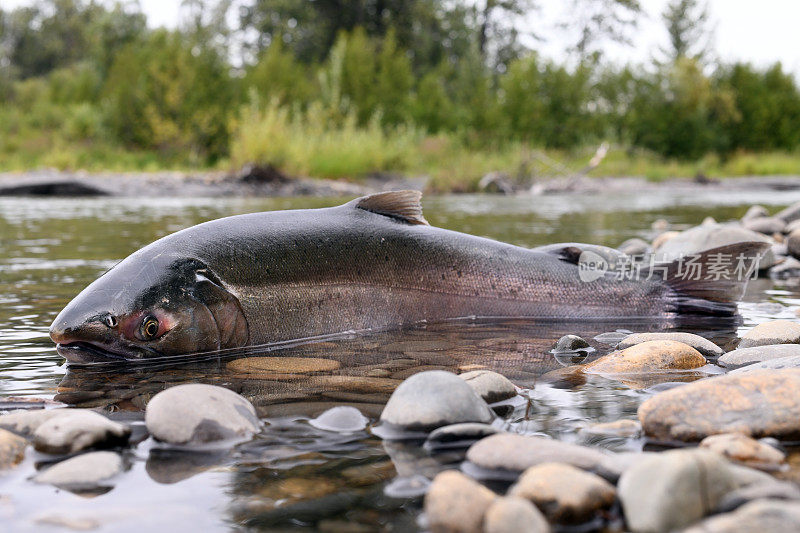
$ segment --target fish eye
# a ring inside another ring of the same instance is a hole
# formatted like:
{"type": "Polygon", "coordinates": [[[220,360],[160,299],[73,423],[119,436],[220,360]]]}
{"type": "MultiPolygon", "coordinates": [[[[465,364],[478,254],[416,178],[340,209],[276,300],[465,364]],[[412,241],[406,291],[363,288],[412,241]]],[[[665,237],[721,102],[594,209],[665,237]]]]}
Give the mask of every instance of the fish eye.
{"type": "Polygon", "coordinates": [[[159,321],[150,314],[143,319],[139,330],[141,337],[145,340],[150,340],[154,339],[157,335],[159,331],[159,321]]]}
{"type": "Polygon", "coordinates": [[[104,324],[110,328],[112,328],[116,327],[118,323],[116,317],[110,314],[107,314],[103,319],[104,324]]]}

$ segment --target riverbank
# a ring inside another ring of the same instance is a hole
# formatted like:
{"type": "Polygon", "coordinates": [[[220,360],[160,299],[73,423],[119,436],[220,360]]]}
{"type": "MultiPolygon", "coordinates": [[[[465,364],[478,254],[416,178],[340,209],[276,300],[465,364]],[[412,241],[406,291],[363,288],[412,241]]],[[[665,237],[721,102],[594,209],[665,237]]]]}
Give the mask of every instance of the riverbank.
{"type": "MultiPolygon", "coordinates": [[[[378,174],[356,181],[286,176],[272,169],[251,167],[237,173],[214,171],[180,172],[176,171],[148,172],[74,172],[49,169],[24,172],[0,172],[0,196],[110,196],[133,197],[224,197],[355,196],[388,190],[415,189],[432,192],[440,192],[429,176],[407,176],[389,174],[378,174]]],[[[486,174],[478,190],[504,194],[551,194],[567,192],[586,193],[617,191],[630,191],[652,192],[665,189],[697,190],[771,190],[780,191],[800,189],[800,175],[750,176],[719,178],[672,178],[655,181],[640,177],[599,177],[577,176],[562,178],[549,178],[520,183],[501,173],[486,174]]]]}

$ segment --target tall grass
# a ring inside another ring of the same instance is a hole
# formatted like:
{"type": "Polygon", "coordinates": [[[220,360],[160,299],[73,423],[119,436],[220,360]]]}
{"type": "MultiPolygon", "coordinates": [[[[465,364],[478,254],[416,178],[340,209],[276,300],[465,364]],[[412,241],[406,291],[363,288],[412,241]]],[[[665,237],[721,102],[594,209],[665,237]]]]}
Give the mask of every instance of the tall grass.
{"type": "Polygon", "coordinates": [[[257,101],[246,107],[234,127],[231,145],[231,163],[236,167],[249,163],[271,165],[291,175],[302,175],[326,178],[357,178],[373,172],[394,171],[405,172],[417,165],[418,147],[424,136],[421,131],[411,127],[401,126],[388,129],[381,126],[379,116],[374,117],[363,127],[358,127],[356,113],[350,112],[339,118],[332,118],[322,105],[315,103],[304,110],[287,108],[274,100],[261,109],[257,101]]]}

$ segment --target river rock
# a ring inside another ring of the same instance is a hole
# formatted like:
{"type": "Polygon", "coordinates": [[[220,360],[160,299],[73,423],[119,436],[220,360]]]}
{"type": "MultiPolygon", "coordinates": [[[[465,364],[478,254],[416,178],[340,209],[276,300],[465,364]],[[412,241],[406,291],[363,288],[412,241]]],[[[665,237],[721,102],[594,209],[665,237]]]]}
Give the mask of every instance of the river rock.
{"type": "MultiPolygon", "coordinates": [[[[684,231],[669,240],[658,249],[659,255],[675,258],[682,256],[693,255],[706,250],[723,246],[745,242],[758,242],[773,243],[771,239],[762,234],[735,225],[721,224],[710,224],[698,226],[684,231]]],[[[767,269],[774,265],[776,260],[772,251],[767,251],[759,263],[759,269],[767,269]]]]}
{"type": "Polygon", "coordinates": [[[314,419],[309,420],[309,424],[318,429],[335,432],[341,432],[345,433],[361,431],[367,427],[369,420],[357,408],[350,406],[337,406],[327,410],[314,419]]]}
{"type": "Polygon", "coordinates": [[[705,338],[695,334],[678,332],[665,332],[663,333],[636,333],[629,336],[624,339],[617,345],[617,349],[622,350],[641,343],[652,341],[676,341],[687,345],[693,348],[705,356],[714,358],[722,356],[724,352],[721,348],[712,342],[705,338]]]}
{"type": "Polygon", "coordinates": [[[502,375],[493,371],[485,370],[474,370],[457,375],[466,382],[482,399],[488,403],[492,403],[511,398],[517,395],[516,389],[512,382],[502,375]]]}
{"type": "Polygon", "coordinates": [[[792,482],[785,481],[774,480],[770,482],[750,484],[734,490],[725,495],[720,501],[715,511],[718,512],[729,512],[734,510],[749,502],[761,499],[792,500],[800,501],[800,488],[792,482]]]}
{"type": "Polygon", "coordinates": [[[0,470],[6,470],[20,463],[24,457],[26,447],[27,447],[27,440],[7,430],[0,429],[0,470]]]}
{"type": "Polygon", "coordinates": [[[39,425],[33,433],[33,445],[36,450],[44,453],[59,454],[74,453],[92,447],[108,447],[127,443],[131,433],[131,428],[126,425],[115,422],[93,411],[64,409],[59,415],[51,418],[39,425]]]}
{"type": "Polygon", "coordinates": [[[498,433],[498,429],[488,424],[476,423],[459,423],[438,428],[432,432],[427,438],[425,442],[425,447],[431,449],[460,448],[464,448],[470,445],[474,442],[490,435],[498,433]]]}
{"type": "Polygon", "coordinates": [[[800,344],[769,344],[747,348],[739,348],[725,354],[718,359],[718,363],[722,366],[728,368],[735,368],[780,358],[796,356],[800,356],[800,344]]]}
{"type": "Polygon", "coordinates": [[[744,221],[766,217],[770,216],[768,212],[763,206],[759,205],[752,205],[747,211],[741,220],[744,221]]]}
{"type": "Polygon", "coordinates": [[[568,464],[578,468],[596,473],[607,479],[616,480],[622,471],[613,454],[596,449],[542,437],[505,433],[485,437],[471,446],[467,452],[466,459],[473,465],[486,471],[486,476],[501,479],[513,479],[529,468],[542,463],[555,462],[568,464]],[[492,476],[489,472],[495,472],[497,476],[492,476]]]}
{"type": "Polygon", "coordinates": [[[428,526],[433,533],[478,533],[482,531],[484,516],[489,507],[496,498],[495,493],[461,473],[453,470],[449,470],[440,473],[435,477],[424,499],[424,508],[428,522],[428,526]]]}
{"type": "Polygon", "coordinates": [[[697,449],[681,449],[652,455],[636,463],[625,471],[619,480],[618,491],[628,526],[634,532],[656,532],[671,531],[685,527],[699,520],[716,508],[720,501],[728,492],[752,482],[754,478],[744,474],[745,469],[738,470],[718,455],[707,450],[697,449]]]}
{"type": "Polygon", "coordinates": [[[701,367],[706,364],[706,359],[696,350],[690,346],[681,342],[666,340],[655,340],[636,344],[623,350],[610,353],[584,366],[584,372],[602,374],[639,374],[652,372],[660,370],[687,370],[701,367]]]}
{"type": "Polygon", "coordinates": [[[743,227],[749,230],[768,235],[770,235],[783,232],[786,225],[784,221],[776,217],[760,217],[743,221],[743,227]]]}
{"type": "Polygon", "coordinates": [[[17,410],[0,416],[0,428],[5,428],[22,435],[28,437],[32,436],[33,432],[44,422],[54,417],[59,416],[65,412],[73,412],[77,409],[42,409],[40,410],[17,410]]]}
{"type": "Polygon", "coordinates": [[[800,229],[796,229],[789,233],[785,240],[787,248],[787,253],[795,258],[800,259],[800,229]]]}
{"type": "Polygon", "coordinates": [[[667,441],[699,441],[710,435],[733,432],[742,433],[757,438],[771,436],[779,439],[796,440],[800,437],[800,399],[797,393],[800,388],[800,370],[757,371],[745,374],[717,376],[695,382],[659,393],[642,403],[638,410],[638,417],[646,434],[656,439],[667,441]]]}
{"type": "Polygon", "coordinates": [[[550,533],[550,527],[546,519],[538,509],[528,499],[510,496],[495,499],[486,512],[484,520],[484,533],[550,533]]]}
{"type": "Polygon", "coordinates": [[[155,439],[172,444],[202,444],[237,438],[248,438],[258,431],[260,426],[255,409],[245,398],[225,388],[204,384],[184,384],[169,388],[155,395],[146,406],[145,421],[148,430],[155,439]]]}
{"type": "Polygon", "coordinates": [[[692,527],[684,530],[684,533],[738,533],[759,531],[764,532],[778,532],[787,533],[800,531],[800,503],[766,499],[750,502],[733,512],[715,516],[707,519],[692,527]]]}
{"type": "Polygon", "coordinates": [[[427,431],[443,426],[463,422],[473,422],[490,423],[494,417],[486,402],[462,379],[450,372],[437,370],[418,373],[405,380],[396,389],[387,403],[380,417],[381,422],[399,428],[412,431],[427,431]]]}
{"type": "Polygon", "coordinates": [[[762,370],[800,369],[800,356],[789,356],[780,358],[772,359],[738,368],[730,372],[730,374],[737,375],[762,370]]]}
{"type": "Polygon", "coordinates": [[[601,436],[626,437],[638,437],[642,431],[641,424],[635,420],[624,419],[611,422],[593,424],[581,430],[582,433],[590,435],[601,436]]]}
{"type": "Polygon", "coordinates": [[[674,238],[678,237],[681,233],[677,231],[665,231],[656,237],[655,237],[651,245],[652,249],[655,251],[659,251],[662,246],[674,238]]]}
{"type": "Polygon", "coordinates": [[[795,322],[788,320],[773,320],[759,324],[745,334],[741,339],[737,348],[748,348],[756,346],[760,346],[776,344],[796,344],[800,343],[800,323],[795,322]]]}
{"type": "Polygon", "coordinates": [[[615,500],[616,492],[614,486],[598,476],[563,463],[543,463],[527,469],[509,491],[509,495],[530,499],[552,522],[572,524],[588,521],[597,511],[610,507],[615,500]]]}
{"type": "Polygon", "coordinates": [[[785,208],[773,216],[781,219],[788,224],[796,220],[800,220],[800,201],[785,208]]]}
{"type": "Polygon", "coordinates": [[[38,483],[54,485],[58,487],[70,490],[88,490],[103,485],[123,470],[123,461],[119,454],[107,451],[99,451],[79,455],[60,462],[35,476],[32,480],[38,483]]]}
{"type": "Polygon", "coordinates": [[[725,457],[730,460],[755,467],[775,468],[785,461],[785,454],[774,447],[739,433],[728,433],[708,436],[700,442],[699,447],[708,449],[725,457]]]}
{"type": "Polygon", "coordinates": [[[648,242],[640,238],[632,238],[625,241],[619,245],[618,250],[630,256],[642,256],[648,253],[650,246],[648,242]]]}
{"type": "Polygon", "coordinates": [[[786,280],[800,277],[800,260],[793,257],[786,257],[783,262],[772,267],[769,271],[770,278],[780,280],[786,280]]]}
{"type": "Polygon", "coordinates": [[[228,369],[233,372],[258,374],[267,373],[300,374],[314,372],[326,372],[338,369],[342,365],[339,361],[332,359],[305,357],[249,357],[231,361],[226,365],[228,369]]]}
{"type": "Polygon", "coordinates": [[[590,348],[590,344],[584,339],[576,335],[565,335],[558,340],[553,350],[556,353],[567,353],[590,348]]]}

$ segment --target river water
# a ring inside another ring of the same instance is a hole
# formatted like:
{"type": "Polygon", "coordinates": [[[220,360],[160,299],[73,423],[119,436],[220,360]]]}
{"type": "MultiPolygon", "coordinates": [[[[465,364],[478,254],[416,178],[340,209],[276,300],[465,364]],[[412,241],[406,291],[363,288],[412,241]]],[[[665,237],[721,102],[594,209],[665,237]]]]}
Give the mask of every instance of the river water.
{"type": "MultiPolygon", "coordinates": [[[[332,406],[353,405],[374,422],[394,385],[415,372],[430,369],[467,370],[485,367],[502,373],[524,389],[524,394],[501,409],[506,429],[621,450],[640,450],[645,444],[641,439],[593,438],[579,432],[586,424],[635,417],[636,407],[659,387],[653,383],[621,382],[597,377],[581,383],[555,385],[536,381],[541,374],[575,362],[555,358],[549,351],[560,336],[571,332],[589,338],[599,356],[612,348],[592,338],[602,332],[660,330],[668,325],[619,323],[597,324],[535,324],[523,321],[464,321],[447,324],[423,324],[406,330],[336,338],[271,349],[251,355],[335,359],[336,371],[280,374],[231,363],[242,356],[140,368],[67,368],[47,337],[48,326],[60,309],[87,284],[130,253],[163,235],[207,220],[240,213],[337,205],[343,198],[250,199],[61,199],[1,198],[0,203],[0,410],[30,397],[101,409],[109,416],[133,424],[135,445],[124,450],[128,468],[105,494],[79,495],[29,481],[31,474],[54,459],[29,450],[22,466],[0,476],[0,521],[12,531],[83,530],[114,531],[170,530],[174,532],[312,528],[325,531],[417,530],[422,501],[408,491],[409,481],[458,464],[461,453],[431,454],[414,443],[385,443],[367,431],[343,434],[315,429],[307,421],[332,406]],[[227,386],[253,401],[266,425],[256,438],[224,453],[188,453],[162,449],[143,433],[143,408],[149,398],[163,388],[182,382],[203,382],[227,386]]],[[[652,222],[663,217],[678,229],[697,224],[709,215],[720,221],[739,217],[755,202],[775,209],[800,200],[800,191],[706,191],[697,188],[653,193],[562,194],[537,197],[459,196],[426,197],[425,214],[431,224],[529,247],[556,242],[587,242],[614,246],[631,237],[653,238],[652,222]]],[[[790,283],[759,279],[752,281],[741,307],[742,324],[704,324],[692,328],[726,348],[740,333],[763,320],[793,316],[800,303],[800,289],[790,283]]],[[[665,376],[664,381],[695,380],[696,376],[665,376]]],[[[712,364],[704,372],[718,372],[712,364]]]]}

